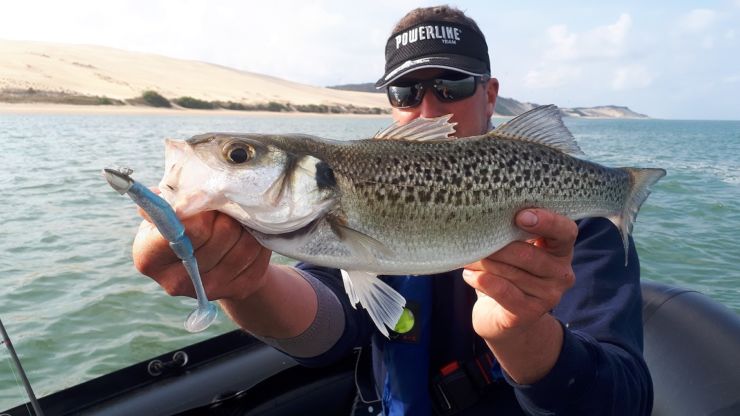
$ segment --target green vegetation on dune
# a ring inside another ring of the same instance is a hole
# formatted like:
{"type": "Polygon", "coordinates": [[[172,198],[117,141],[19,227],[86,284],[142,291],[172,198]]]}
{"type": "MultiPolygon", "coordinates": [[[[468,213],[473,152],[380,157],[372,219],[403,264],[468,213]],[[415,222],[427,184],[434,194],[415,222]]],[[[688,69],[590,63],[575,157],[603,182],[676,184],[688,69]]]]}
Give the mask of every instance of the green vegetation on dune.
{"type": "Polygon", "coordinates": [[[288,102],[271,101],[267,102],[245,103],[230,101],[208,101],[189,96],[169,99],[158,92],[153,90],[144,90],[140,96],[124,100],[117,99],[104,96],[92,96],[69,92],[46,91],[29,88],[25,89],[0,89],[0,102],[13,103],[24,103],[28,104],[39,103],[83,105],[109,105],[122,106],[126,105],[165,108],[172,108],[174,104],[180,107],[190,109],[205,109],[210,110],[219,109],[235,111],[296,112],[305,113],[336,114],[390,114],[390,109],[375,107],[361,107],[352,105],[332,104],[295,104],[288,102]]]}
{"type": "Polygon", "coordinates": [[[202,100],[188,96],[184,96],[171,100],[176,104],[180,106],[185,108],[196,109],[213,109],[217,107],[213,102],[207,101],[202,100]]]}
{"type": "Polygon", "coordinates": [[[0,102],[23,104],[41,103],[60,104],[83,105],[125,105],[124,101],[104,96],[95,96],[59,91],[49,91],[39,90],[32,88],[22,89],[12,88],[0,89],[0,102]]]}
{"type": "Polygon", "coordinates": [[[141,97],[145,103],[151,106],[156,107],[163,107],[167,108],[171,107],[171,103],[163,96],[155,91],[151,90],[148,90],[143,92],[141,97]]]}
{"type": "Polygon", "coordinates": [[[259,103],[242,103],[230,101],[212,101],[208,102],[201,100],[194,99],[190,97],[183,97],[188,98],[188,102],[182,102],[180,98],[172,101],[183,107],[191,108],[210,109],[222,109],[236,111],[252,111],[285,112],[317,113],[326,114],[387,114],[391,111],[387,109],[376,107],[360,107],[352,105],[326,104],[296,104],[285,102],[272,101],[259,103]]]}

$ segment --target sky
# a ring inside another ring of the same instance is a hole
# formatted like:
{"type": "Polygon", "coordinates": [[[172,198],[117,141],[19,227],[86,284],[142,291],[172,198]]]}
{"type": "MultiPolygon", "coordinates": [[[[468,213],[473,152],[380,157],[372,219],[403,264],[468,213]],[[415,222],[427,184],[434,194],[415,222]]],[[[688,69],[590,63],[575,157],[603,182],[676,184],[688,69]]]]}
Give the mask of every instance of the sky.
{"type": "MultiPolygon", "coordinates": [[[[553,103],[563,107],[621,105],[656,118],[687,119],[740,119],[740,0],[580,2],[488,1],[449,2],[477,21],[487,38],[494,76],[499,79],[501,96],[541,104],[553,103]]],[[[0,39],[29,40],[65,43],[93,44],[209,62],[307,84],[322,86],[376,81],[383,74],[385,41],[396,22],[410,9],[440,4],[436,2],[401,0],[389,1],[303,0],[299,1],[173,0],[68,0],[62,1],[0,0],[0,39]]]]}

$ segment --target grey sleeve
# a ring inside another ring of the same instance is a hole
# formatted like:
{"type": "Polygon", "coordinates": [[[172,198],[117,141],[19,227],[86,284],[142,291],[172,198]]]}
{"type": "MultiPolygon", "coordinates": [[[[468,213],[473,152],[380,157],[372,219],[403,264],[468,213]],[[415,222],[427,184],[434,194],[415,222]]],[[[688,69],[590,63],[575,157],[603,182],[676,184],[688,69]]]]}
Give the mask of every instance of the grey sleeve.
{"type": "Polygon", "coordinates": [[[313,288],[317,297],[317,314],[311,325],[301,334],[293,338],[279,339],[254,335],[263,342],[291,356],[299,358],[308,358],[317,356],[329,350],[339,339],[345,330],[345,315],[341,303],[335,294],[319,280],[303,270],[295,269],[313,288]]]}

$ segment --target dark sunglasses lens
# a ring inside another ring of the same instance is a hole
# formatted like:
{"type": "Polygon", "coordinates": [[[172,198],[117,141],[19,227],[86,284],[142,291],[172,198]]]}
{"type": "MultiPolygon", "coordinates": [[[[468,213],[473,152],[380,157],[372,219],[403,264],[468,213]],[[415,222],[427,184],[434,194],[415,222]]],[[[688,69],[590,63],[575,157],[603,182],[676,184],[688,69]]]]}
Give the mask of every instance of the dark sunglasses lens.
{"type": "Polygon", "coordinates": [[[434,80],[434,89],[437,96],[440,100],[449,102],[463,99],[472,96],[475,92],[477,83],[477,79],[473,75],[459,80],[439,79],[434,80]]]}
{"type": "Polygon", "coordinates": [[[388,87],[387,92],[390,104],[394,107],[401,108],[413,107],[419,104],[423,96],[422,87],[418,84],[411,84],[407,85],[392,85],[388,87]]]}

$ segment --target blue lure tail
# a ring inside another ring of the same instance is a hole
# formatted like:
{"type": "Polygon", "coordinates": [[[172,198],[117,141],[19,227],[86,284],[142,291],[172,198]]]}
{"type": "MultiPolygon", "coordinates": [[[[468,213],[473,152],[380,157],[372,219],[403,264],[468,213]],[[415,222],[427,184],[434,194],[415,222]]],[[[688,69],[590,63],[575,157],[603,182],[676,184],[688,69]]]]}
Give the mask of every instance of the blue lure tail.
{"type": "Polygon", "coordinates": [[[184,325],[189,332],[199,332],[204,330],[213,323],[217,315],[217,307],[208,301],[199,272],[191,241],[185,234],[185,229],[172,208],[166,201],[141,184],[132,179],[130,175],[133,171],[127,168],[113,169],[107,168],[103,170],[103,175],[111,187],[121,195],[126,194],[140,207],[147,213],[158,230],[169,242],[171,248],[184,265],[194,285],[198,306],[187,318],[184,325]]]}

